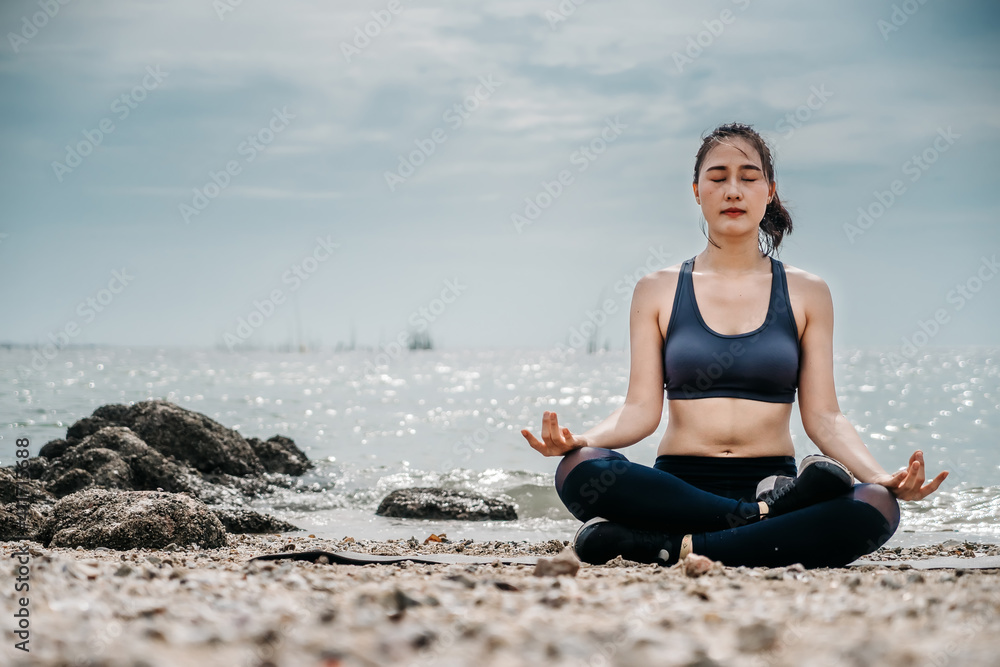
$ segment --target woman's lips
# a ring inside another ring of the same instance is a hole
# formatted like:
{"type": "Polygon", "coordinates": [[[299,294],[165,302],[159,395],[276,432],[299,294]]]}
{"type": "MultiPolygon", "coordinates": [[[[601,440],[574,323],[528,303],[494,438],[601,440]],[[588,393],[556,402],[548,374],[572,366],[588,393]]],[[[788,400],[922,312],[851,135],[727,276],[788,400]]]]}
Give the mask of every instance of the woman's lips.
{"type": "Polygon", "coordinates": [[[723,214],[729,216],[736,217],[743,214],[744,212],[745,211],[737,210],[726,210],[728,211],[723,211],[723,214]]]}

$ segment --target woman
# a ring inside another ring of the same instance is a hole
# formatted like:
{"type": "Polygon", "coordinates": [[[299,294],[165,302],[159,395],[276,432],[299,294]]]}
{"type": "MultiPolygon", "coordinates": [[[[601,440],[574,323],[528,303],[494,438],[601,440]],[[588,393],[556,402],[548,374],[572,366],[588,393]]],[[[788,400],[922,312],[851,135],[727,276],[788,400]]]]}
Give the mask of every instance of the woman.
{"type": "Polygon", "coordinates": [[[926,485],[922,452],[914,451],[908,467],[891,475],[877,463],[839,408],[834,384],[832,354],[833,308],[830,290],[821,278],[771,258],[793,222],[777,196],[771,152],[751,126],[735,123],[720,126],[704,139],[695,161],[693,190],[708,225],[708,244],[700,254],[678,265],[646,275],[635,287],[630,313],[631,375],[625,403],[604,421],[579,436],[559,425],[555,412],[544,412],[541,441],[526,429],[521,431],[532,447],[546,456],[562,456],[555,478],[557,492],[570,511],[584,523],[573,541],[582,560],[600,564],[618,555],[642,562],[674,563],[690,553],[702,554],[727,565],[778,566],[799,562],[807,567],[842,566],[886,543],[899,525],[898,500],[919,500],[936,490],[948,473],[942,472],[926,485]],[[668,424],[653,468],[632,462],[615,450],[635,443],[655,432],[662,415],[664,389],[669,400],[668,424]],[[804,430],[824,455],[806,457],[796,469],[789,424],[796,387],[804,430]]]}

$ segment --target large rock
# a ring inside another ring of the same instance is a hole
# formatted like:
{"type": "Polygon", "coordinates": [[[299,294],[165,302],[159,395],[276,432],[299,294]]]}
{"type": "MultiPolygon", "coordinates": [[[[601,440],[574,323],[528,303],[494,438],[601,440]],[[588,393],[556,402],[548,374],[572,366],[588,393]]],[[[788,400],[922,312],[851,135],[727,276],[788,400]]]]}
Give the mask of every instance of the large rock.
{"type": "Polygon", "coordinates": [[[266,440],[255,438],[246,439],[236,431],[227,428],[203,414],[185,409],[164,400],[149,400],[132,405],[110,404],[97,408],[92,415],[79,420],[68,428],[66,439],[51,441],[41,448],[40,456],[51,460],[60,458],[74,445],[110,426],[127,426],[144,442],[163,455],[196,469],[210,481],[227,484],[231,483],[230,477],[258,477],[265,472],[299,476],[313,466],[306,454],[289,438],[277,434],[266,440]]]}
{"type": "Polygon", "coordinates": [[[517,520],[517,514],[513,502],[505,498],[489,498],[468,492],[429,487],[418,487],[393,491],[382,500],[376,512],[379,516],[441,520],[450,519],[478,521],[495,520],[517,520]]]}
{"type": "MultiPolygon", "coordinates": [[[[41,502],[52,503],[56,500],[40,481],[33,479],[29,472],[27,476],[18,473],[12,468],[0,468],[0,504],[19,503],[33,504],[41,502]]],[[[30,466],[22,466],[21,470],[30,470],[30,466]]]]}
{"type": "Polygon", "coordinates": [[[91,416],[94,418],[99,418],[116,425],[121,425],[128,422],[130,413],[132,406],[117,404],[107,404],[96,409],[91,416]]]}
{"type": "Polygon", "coordinates": [[[276,435],[265,441],[252,437],[246,439],[257,456],[266,472],[287,474],[297,476],[306,472],[312,465],[303,451],[296,446],[293,440],[284,436],[276,435]]]}
{"type": "MultiPolygon", "coordinates": [[[[160,491],[161,505],[174,493],[185,494],[170,503],[211,505],[212,523],[235,532],[283,532],[300,530],[291,524],[246,508],[247,499],[267,492],[275,486],[294,486],[293,476],[300,475],[313,466],[304,452],[289,438],[277,435],[265,440],[245,438],[204,415],[159,399],[130,405],[107,404],[68,427],[66,438],[51,441],[42,447],[38,457],[22,461],[22,481],[16,479],[14,467],[0,468],[0,540],[34,535],[39,541],[86,541],[102,530],[99,526],[79,527],[59,524],[64,518],[49,518],[58,498],[94,498],[81,493],[105,490],[120,492],[114,499],[130,498],[122,492],[160,491]]],[[[103,530],[112,541],[122,539],[117,519],[112,517],[103,530]]],[[[141,533],[136,523],[148,520],[137,514],[132,520],[134,534],[141,533]]],[[[60,511],[80,509],[74,505],[59,505],[60,511]]],[[[187,538],[175,537],[165,543],[187,538]]]]}
{"type": "Polygon", "coordinates": [[[79,491],[94,487],[94,477],[88,472],[78,468],[72,468],[57,478],[47,484],[47,488],[58,498],[66,496],[79,491]]]}
{"type": "Polygon", "coordinates": [[[32,478],[31,471],[32,466],[28,463],[29,459],[21,461],[20,473],[14,468],[0,468],[0,541],[23,539],[36,540],[45,523],[45,514],[57,499],[37,480],[32,478]]]}
{"type": "Polygon", "coordinates": [[[57,439],[49,442],[42,446],[39,452],[39,456],[48,459],[54,459],[59,457],[71,446],[77,442],[76,440],[57,439]]]}
{"type": "Polygon", "coordinates": [[[152,491],[111,491],[100,489],[91,489],[69,495],[58,501],[52,509],[42,537],[46,547],[82,547],[90,549],[101,547],[122,550],[145,548],[163,548],[172,543],[183,545],[196,543],[205,548],[215,548],[227,545],[225,528],[216,515],[203,503],[187,495],[152,491]]]}
{"type": "Polygon", "coordinates": [[[33,506],[19,505],[15,503],[0,505],[0,541],[9,541],[23,539],[39,541],[39,535],[43,530],[46,523],[46,517],[45,513],[47,506],[33,506]]]}
{"type": "Polygon", "coordinates": [[[189,490],[188,475],[185,469],[149,446],[127,427],[107,426],[87,436],[81,441],[69,447],[49,465],[42,478],[51,492],[60,497],[91,487],[127,490],[162,490],[176,492],[189,490]]]}
{"type": "Polygon", "coordinates": [[[109,426],[114,426],[117,424],[101,417],[89,416],[81,419],[76,422],[67,429],[66,440],[70,442],[79,441],[97,432],[103,428],[109,426]]]}
{"type": "Polygon", "coordinates": [[[187,464],[204,473],[219,473],[240,476],[261,474],[265,471],[256,454],[244,438],[236,431],[225,427],[204,415],[161,400],[138,402],[132,406],[106,405],[98,408],[91,417],[82,419],[69,428],[68,433],[82,433],[92,428],[90,421],[95,425],[104,422],[128,427],[148,445],[162,454],[187,464]]]}
{"type": "Polygon", "coordinates": [[[298,527],[269,515],[262,514],[252,510],[241,508],[221,508],[211,507],[212,512],[216,515],[229,533],[276,533],[300,530],[298,527]]]}

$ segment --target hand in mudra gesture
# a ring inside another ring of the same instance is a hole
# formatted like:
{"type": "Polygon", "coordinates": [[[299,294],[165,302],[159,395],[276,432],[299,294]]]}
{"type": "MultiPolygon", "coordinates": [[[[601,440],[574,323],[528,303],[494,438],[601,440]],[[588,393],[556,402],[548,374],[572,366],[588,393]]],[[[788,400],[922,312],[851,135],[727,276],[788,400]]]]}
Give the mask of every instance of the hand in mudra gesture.
{"type": "Polygon", "coordinates": [[[531,447],[545,456],[561,456],[575,449],[587,446],[585,438],[581,435],[573,435],[567,427],[559,427],[556,413],[547,411],[543,413],[543,421],[541,430],[542,440],[538,440],[528,429],[522,429],[521,433],[527,440],[531,447]]]}
{"type": "Polygon", "coordinates": [[[925,465],[922,451],[918,450],[911,455],[908,467],[891,474],[881,475],[874,479],[873,483],[882,485],[889,489],[898,500],[920,500],[936,490],[948,475],[948,471],[941,472],[932,480],[925,485],[925,465]]]}

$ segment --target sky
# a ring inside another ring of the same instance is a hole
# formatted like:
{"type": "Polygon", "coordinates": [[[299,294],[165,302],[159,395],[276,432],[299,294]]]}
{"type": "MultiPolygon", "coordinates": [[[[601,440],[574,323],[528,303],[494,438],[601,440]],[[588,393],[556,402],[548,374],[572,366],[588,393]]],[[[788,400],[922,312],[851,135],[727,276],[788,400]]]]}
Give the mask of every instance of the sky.
{"type": "Polygon", "coordinates": [[[616,350],[626,346],[631,287],[639,276],[689,259],[705,249],[704,222],[690,186],[700,138],[723,122],[752,124],[774,148],[777,188],[795,223],[776,257],[825,279],[834,297],[835,347],[900,346],[908,339],[935,345],[997,345],[1000,316],[997,156],[1000,144],[1000,5],[984,1],[703,2],[507,0],[188,1],[6,0],[0,9],[0,134],[4,159],[0,163],[0,343],[225,346],[237,350],[291,343],[384,345],[421,330],[440,348],[579,346],[586,323],[601,322],[600,340],[616,350]]]}

